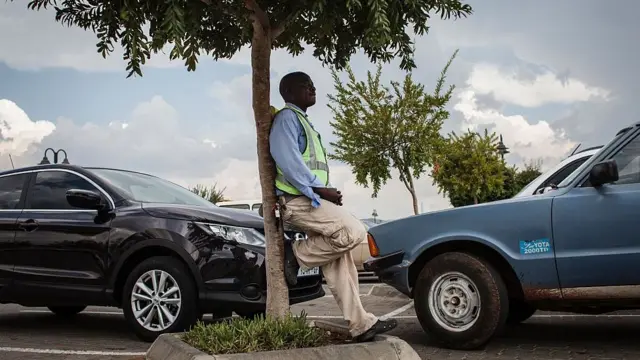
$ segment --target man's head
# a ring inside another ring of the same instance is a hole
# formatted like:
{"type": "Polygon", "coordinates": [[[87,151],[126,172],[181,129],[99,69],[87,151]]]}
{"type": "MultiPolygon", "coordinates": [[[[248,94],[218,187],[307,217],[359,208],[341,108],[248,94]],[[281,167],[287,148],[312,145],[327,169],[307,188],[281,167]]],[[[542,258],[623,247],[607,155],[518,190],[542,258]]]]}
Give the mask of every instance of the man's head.
{"type": "Polygon", "coordinates": [[[310,77],[305,72],[293,72],[285,75],[280,81],[279,90],[284,101],[291,103],[305,110],[316,103],[316,89],[310,77]]]}

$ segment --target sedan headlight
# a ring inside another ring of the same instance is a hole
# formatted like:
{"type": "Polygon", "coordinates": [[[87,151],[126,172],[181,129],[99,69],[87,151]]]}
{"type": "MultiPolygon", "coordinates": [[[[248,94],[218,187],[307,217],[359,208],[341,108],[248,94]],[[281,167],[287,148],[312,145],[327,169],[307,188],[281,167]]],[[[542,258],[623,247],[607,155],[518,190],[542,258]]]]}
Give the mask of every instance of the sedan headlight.
{"type": "Polygon", "coordinates": [[[239,227],[224,225],[201,223],[197,223],[204,231],[211,235],[227,241],[235,242],[255,246],[259,246],[264,247],[266,243],[264,235],[256,230],[251,228],[239,227]]]}

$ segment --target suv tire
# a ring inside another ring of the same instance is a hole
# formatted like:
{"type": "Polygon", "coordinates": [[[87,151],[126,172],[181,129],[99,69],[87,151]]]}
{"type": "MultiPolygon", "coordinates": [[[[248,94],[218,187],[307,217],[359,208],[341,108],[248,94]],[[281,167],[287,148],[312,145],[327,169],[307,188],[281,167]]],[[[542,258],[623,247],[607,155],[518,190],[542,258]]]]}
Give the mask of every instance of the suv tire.
{"type": "Polygon", "coordinates": [[[129,275],[124,285],[122,303],[124,315],[137,337],[144,341],[151,342],[164,333],[182,332],[189,329],[197,322],[200,317],[198,306],[198,294],[196,285],[190,274],[190,270],[178,259],[168,256],[158,256],[146,259],[136,266],[129,275]]]}
{"type": "Polygon", "coordinates": [[[442,347],[461,350],[469,350],[481,348],[497,333],[504,327],[509,309],[509,301],[506,287],[499,273],[486,261],[473,255],[459,252],[451,252],[436,256],[425,265],[416,280],[414,297],[416,314],[421,325],[427,334],[442,347]]]}

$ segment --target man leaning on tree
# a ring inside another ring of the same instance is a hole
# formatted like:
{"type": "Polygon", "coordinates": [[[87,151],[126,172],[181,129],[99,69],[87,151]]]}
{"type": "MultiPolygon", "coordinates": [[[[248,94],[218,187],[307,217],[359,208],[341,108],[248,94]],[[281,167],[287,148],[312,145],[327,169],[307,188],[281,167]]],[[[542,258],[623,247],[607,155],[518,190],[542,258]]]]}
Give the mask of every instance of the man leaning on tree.
{"type": "Polygon", "coordinates": [[[350,251],[366,239],[367,232],[363,223],[352,214],[342,207],[342,193],[330,185],[327,158],[320,134],[314,128],[306,113],[307,109],[316,103],[316,90],[310,77],[301,71],[286,74],[281,80],[279,90],[286,106],[276,113],[270,135],[270,150],[277,167],[276,188],[283,221],[307,233],[307,239],[300,241],[287,241],[285,247],[285,276],[289,285],[296,285],[298,270],[320,267],[327,284],[349,325],[349,331],[356,341],[370,341],[378,334],[386,332],[396,327],[398,323],[393,319],[381,320],[364,309],[359,296],[358,273],[350,251]]]}

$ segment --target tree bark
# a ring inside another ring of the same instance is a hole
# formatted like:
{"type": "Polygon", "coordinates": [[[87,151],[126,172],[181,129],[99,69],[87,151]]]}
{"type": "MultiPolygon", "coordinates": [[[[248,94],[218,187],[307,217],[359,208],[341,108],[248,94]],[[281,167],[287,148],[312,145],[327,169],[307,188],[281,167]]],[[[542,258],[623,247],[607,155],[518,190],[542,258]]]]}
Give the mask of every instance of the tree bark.
{"type": "Polygon", "coordinates": [[[276,166],[270,154],[269,137],[272,120],[270,110],[270,73],[271,35],[270,27],[256,15],[253,19],[253,34],[251,48],[252,76],[252,104],[256,123],[257,143],[258,167],[261,186],[266,244],[266,264],[267,294],[266,309],[267,315],[276,318],[281,318],[287,315],[290,309],[288,287],[284,275],[284,235],[282,227],[276,218],[273,209],[276,202],[275,185],[276,166]]]}
{"type": "Polygon", "coordinates": [[[410,172],[408,172],[407,175],[408,186],[406,187],[408,188],[411,195],[412,199],[414,214],[417,215],[419,214],[418,203],[418,202],[415,190],[414,182],[412,176],[410,172]]]}
{"type": "Polygon", "coordinates": [[[413,177],[410,170],[407,166],[401,165],[399,169],[401,175],[401,179],[407,189],[410,193],[412,198],[412,206],[413,204],[414,216],[419,214],[418,204],[413,177]]]}

